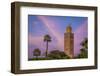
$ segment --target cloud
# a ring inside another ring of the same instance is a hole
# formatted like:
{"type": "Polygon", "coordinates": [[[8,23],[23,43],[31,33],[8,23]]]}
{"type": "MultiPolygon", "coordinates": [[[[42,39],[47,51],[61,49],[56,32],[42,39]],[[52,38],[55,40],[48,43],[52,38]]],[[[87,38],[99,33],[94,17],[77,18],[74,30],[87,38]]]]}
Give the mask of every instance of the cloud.
{"type": "Polygon", "coordinates": [[[33,21],[32,24],[34,25],[38,25],[40,23],[37,21],[33,21]]]}
{"type": "Polygon", "coordinates": [[[35,37],[30,34],[29,33],[28,40],[29,45],[35,46],[35,48],[39,48],[43,49],[44,46],[43,41],[43,37],[39,36],[35,36],[35,37]]]}

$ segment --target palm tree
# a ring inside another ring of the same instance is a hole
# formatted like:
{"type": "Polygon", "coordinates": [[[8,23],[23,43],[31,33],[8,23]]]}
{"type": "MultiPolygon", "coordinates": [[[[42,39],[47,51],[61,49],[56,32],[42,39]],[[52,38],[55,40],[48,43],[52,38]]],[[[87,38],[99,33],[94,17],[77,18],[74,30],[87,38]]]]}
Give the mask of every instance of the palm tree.
{"type": "Polygon", "coordinates": [[[36,48],[35,50],[34,48],[33,55],[34,57],[35,55],[37,60],[39,55],[40,57],[41,52],[40,49],[36,48]]]}
{"type": "Polygon", "coordinates": [[[88,39],[86,38],[82,41],[81,45],[86,51],[88,48],[88,39]]]}
{"type": "Polygon", "coordinates": [[[78,58],[87,58],[88,56],[88,39],[86,38],[82,41],[81,46],[83,47],[79,50],[81,51],[79,55],[78,54],[78,58]]]}
{"type": "Polygon", "coordinates": [[[45,35],[44,38],[44,42],[46,42],[46,58],[48,54],[48,43],[51,42],[51,37],[49,35],[45,35]]]}
{"type": "Polygon", "coordinates": [[[84,49],[83,48],[79,50],[82,52],[78,55],[78,58],[87,58],[88,56],[88,52],[84,49]]]}

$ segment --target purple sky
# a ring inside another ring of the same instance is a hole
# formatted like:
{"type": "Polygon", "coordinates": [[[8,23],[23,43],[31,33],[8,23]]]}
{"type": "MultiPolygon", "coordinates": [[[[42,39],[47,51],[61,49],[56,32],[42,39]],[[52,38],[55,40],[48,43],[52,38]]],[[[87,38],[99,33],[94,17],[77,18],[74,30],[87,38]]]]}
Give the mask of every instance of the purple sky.
{"type": "Polygon", "coordinates": [[[64,51],[64,35],[66,28],[70,23],[72,28],[73,29],[74,37],[74,55],[78,55],[80,52],[80,48],[81,48],[80,44],[83,39],[87,37],[88,33],[87,34],[88,29],[87,26],[88,28],[87,21],[88,23],[88,18],[86,17],[80,17],[64,16],[41,16],[33,15],[29,15],[28,18],[28,57],[31,58],[33,57],[33,51],[35,48],[39,48],[42,52],[42,56],[43,56],[46,48],[46,44],[43,40],[44,35],[49,34],[51,36],[52,40],[49,44],[49,48],[48,49],[49,51],[56,50],[64,51]]]}

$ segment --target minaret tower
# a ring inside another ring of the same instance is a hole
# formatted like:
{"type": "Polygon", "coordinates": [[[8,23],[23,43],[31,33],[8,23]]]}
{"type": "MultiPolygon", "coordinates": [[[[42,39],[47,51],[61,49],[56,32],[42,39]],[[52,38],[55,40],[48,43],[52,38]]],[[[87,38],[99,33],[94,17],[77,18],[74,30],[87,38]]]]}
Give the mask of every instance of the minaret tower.
{"type": "Polygon", "coordinates": [[[69,24],[66,29],[66,32],[64,34],[64,50],[65,54],[69,56],[70,58],[74,58],[74,34],[72,32],[72,28],[69,24]]]}

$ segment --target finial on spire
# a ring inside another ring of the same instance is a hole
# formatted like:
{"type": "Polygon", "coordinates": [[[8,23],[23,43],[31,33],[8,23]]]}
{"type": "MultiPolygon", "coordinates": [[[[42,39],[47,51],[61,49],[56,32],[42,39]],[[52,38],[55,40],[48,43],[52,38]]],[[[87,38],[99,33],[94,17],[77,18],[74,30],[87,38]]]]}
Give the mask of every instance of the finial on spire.
{"type": "Polygon", "coordinates": [[[72,31],[72,29],[71,24],[69,24],[66,29],[66,32],[71,33],[72,31]]]}

